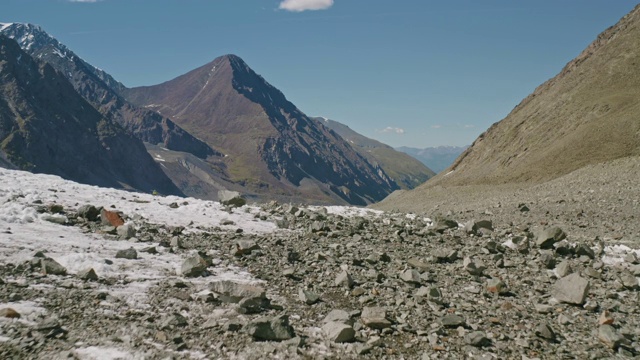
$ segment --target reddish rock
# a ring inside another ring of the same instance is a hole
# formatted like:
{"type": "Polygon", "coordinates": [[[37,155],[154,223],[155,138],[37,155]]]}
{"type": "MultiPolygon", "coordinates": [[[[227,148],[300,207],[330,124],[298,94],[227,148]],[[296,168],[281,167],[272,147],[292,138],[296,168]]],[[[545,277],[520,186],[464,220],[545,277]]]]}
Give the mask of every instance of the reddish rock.
{"type": "Polygon", "coordinates": [[[116,227],[123,225],[124,225],[124,221],[120,215],[119,213],[111,211],[104,209],[102,209],[101,214],[102,225],[110,225],[116,227]]]}

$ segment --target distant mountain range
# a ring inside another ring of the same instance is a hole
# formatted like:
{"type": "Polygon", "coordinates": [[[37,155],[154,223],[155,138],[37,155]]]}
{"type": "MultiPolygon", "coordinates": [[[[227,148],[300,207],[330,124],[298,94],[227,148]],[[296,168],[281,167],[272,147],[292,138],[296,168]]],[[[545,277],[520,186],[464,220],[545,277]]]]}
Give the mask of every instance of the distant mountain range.
{"type": "Polygon", "coordinates": [[[411,189],[416,187],[435,175],[433,171],[419,161],[406,154],[395,150],[391,147],[376,140],[361,135],[342,123],[322,117],[316,117],[315,119],[335,132],[350,143],[354,148],[358,152],[371,163],[377,164],[399,185],[401,189],[411,189]]]}
{"type": "Polygon", "coordinates": [[[410,155],[420,161],[434,171],[434,172],[439,173],[449,167],[461,153],[470,146],[440,146],[438,147],[429,147],[424,149],[408,147],[398,147],[397,150],[410,155]]]}
{"type": "MultiPolygon", "coordinates": [[[[16,40],[23,50],[42,63],[47,63],[69,82],[78,93],[110,124],[117,124],[146,144],[147,151],[182,194],[215,200],[219,190],[236,190],[255,200],[277,200],[313,203],[365,205],[380,200],[398,188],[411,189],[433,175],[427,168],[414,166],[390,167],[389,162],[372,156],[327,127],[324,123],[308,117],[286,99],[282,93],[258,75],[239,57],[228,54],[177,78],[159,85],[129,89],[105,72],[87,63],[38,26],[27,24],[0,24],[0,33],[16,40]]],[[[403,155],[386,146],[383,152],[387,158],[403,155]]],[[[74,142],[70,139],[66,146],[72,147],[74,142]]]]}

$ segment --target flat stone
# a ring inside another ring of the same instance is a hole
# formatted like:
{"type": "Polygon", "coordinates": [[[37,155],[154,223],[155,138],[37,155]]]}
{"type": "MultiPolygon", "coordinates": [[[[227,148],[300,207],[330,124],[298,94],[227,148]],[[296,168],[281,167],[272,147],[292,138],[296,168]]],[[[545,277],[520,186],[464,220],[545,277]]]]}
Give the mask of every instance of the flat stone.
{"type": "Polygon", "coordinates": [[[552,289],[551,294],[554,298],[561,302],[579,305],[583,304],[589,291],[589,281],[583,278],[579,274],[575,273],[557,280],[552,289]]]}
{"type": "Polygon", "coordinates": [[[364,325],[374,329],[383,329],[391,327],[391,322],[387,318],[387,313],[385,308],[379,307],[365,307],[362,311],[361,320],[364,325]]]}
{"type": "Polygon", "coordinates": [[[287,314],[275,317],[262,317],[252,321],[245,326],[245,332],[258,341],[282,341],[292,339],[295,335],[295,330],[290,326],[287,314]]]}
{"type": "Polygon", "coordinates": [[[337,309],[334,309],[327,314],[324,319],[323,322],[327,323],[328,322],[339,322],[351,325],[353,321],[350,314],[346,311],[337,309]]]}
{"type": "Polygon", "coordinates": [[[244,298],[266,298],[266,292],[263,288],[247,284],[237,283],[227,280],[214,282],[210,285],[210,289],[214,292],[220,295],[220,300],[229,303],[239,303],[244,298]]]}
{"type": "Polygon", "coordinates": [[[621,280],[623,286],[628,289],[634,290],[638,288],[638,281],[636,277],[628,271],[624,271],[620,276],[620,282],[621,280]]]}
{"type": "Polygon", "coordinates": [[[407,264],[412,267],[421,271],[426,271],[429,269],[429,265],[416,258],[412,258],[407,261],[407,264]]]}
{"type": "Polygon", "coordinates": [[[453,314],[447,314],[440,319],[440,324],[441,322],[442,326],[449,327],[453,327],[464,326],[466,323],[465,319],[461,316],[453,314]]]}
{"type": "Polygon", "coordinates": [[[329,340],[336,343],[351,342],[355,339],[355,331],[352,326],[346,324],[341,322],[328,322],[321,328],[329,340]]]}
{"type": "Polygon", "coordinates": [[[137,259],[137,252],[134,248],[130,248],[128,249],[120,250],[116,252],[115,258],[117,258],[133,260],[137,259]]]}

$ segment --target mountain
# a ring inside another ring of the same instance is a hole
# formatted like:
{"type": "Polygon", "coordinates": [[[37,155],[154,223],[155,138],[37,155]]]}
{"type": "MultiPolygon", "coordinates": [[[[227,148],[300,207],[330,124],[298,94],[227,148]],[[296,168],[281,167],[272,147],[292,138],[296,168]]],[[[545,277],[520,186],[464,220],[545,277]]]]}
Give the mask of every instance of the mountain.
{"type": "Polygon", "coordinates": [[[79,95],[65,77],[48,64],[35,60],[10,38],[0,35],[0,124],[0,160],[0,164],[10,162],[13,167],[38,173],[54,174],[71,180],[99,186],[132,189],[147,192],[156,191],[167,194],[182,194],[148,155],[142,142],[131,136],[118,125],[105,118],[79,95]]]}
{"type": "Polygon", "coordinates": [[[192,135],[183,130],[173,122],[153,111],[132,106],[114,91],[125,87],[104,71],[89,64],[38,26],[30,24],[12,23],[9,24],[0,24],[0,33],[5,35],[17,41],[23,49],[33,57],[48,63],[55,69],[64,74],[78,92],[102,114],[107,118],[120,124],[142,141],[153,144],[161,144],[166,148],[177,151],[187,152],[202,158],[222,155],[192,135]]]}
{"type": "Polygon", "coordinates": [[[256,73],[241,59],[234,55],[226,55],[188,73],[158,85],[119,90],[122,96],[137,106],[151,108],[174,121],[189,132],[198,134],[206,143],[227,155],[224,159],[231,180],[260,195],[264,198],[323,203],[346,203],[362,205],[380,200],[398,187],[380,166],[372,165],[337,134],[304,114],[277,89],[256,73]]]}
{"type": "Polygon", "coordinates": [[[395,150],[391,147],[376,140],[361,135],[342,123],[322,117],[313,118],[318,121],[335,132],[350,143],[358,153],[367,159],[370,163],[379,165],[396,183],[402,189],[413,189],[435,175],[435,173],[429,168],[410,156],[401,152],[395,150]]]}
{"type": "Polygon", "coordinates": [[[396,148],[396,150],[407,154],[415,158],[437,173],[441,172],[451,165],[461,153],[470,146],[445,146],[431,147],[420,149],[421,148],[403,147],[405,146],[396,148]]]}
{"type": "Polygon", "coordinates": [[[640,155],[640,60],[640,5],[604,32],[580,54],[563,68],[559,74],[544,83],[518,104],[506,118],[494,124],[476,139],[472,145],[458,158],[445,174],[439,174],[424,185],[396,198],[395,205],[420,198],[425,199],[431,188],[454,186],[516,184],[520,188],[549,181],[583,168],[624,158],[640,155]]]}

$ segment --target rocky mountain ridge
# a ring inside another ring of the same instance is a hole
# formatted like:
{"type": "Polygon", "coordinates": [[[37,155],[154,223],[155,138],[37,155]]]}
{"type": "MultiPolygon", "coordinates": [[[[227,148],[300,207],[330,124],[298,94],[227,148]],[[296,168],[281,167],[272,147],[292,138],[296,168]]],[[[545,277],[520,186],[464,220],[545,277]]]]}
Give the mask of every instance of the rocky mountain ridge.
{"type": "Polygon", "coordinates": [[[190,153],[201,158],[222,155],[192,135],[182,129],[170,120],[148,109],[134,107],[119,96],[115,90],[125,87],[104,71],[93,66],[82,59],[67,47],[37,25],[17,23],[5,24],[1,27],[0,33],[17,41],[24,50],[37,59],[48,63],[61,73],[65,75],[77,91],[105,117],[120,124],[140,140],[153,144],[161,144],[168,149],[190,153]]]}
{"type": "Polygon", "coordinates": [[[36,61],[13,40],[0,34],[0,91],[3,95],[0,99],[0,149],[5,159],[18,168],[40,173],[56,174],[69,179],[95,185],[130,189],[146,192],[156,191],[168,194],[182,194],[165,175],[147,153],[142,142],[132,137],[118,125],[106,119],[79,95],[65,77],[48,64],[36,61]]]}
{"type": "Polygon", "coordinates": [[[363,205],[380,200],[398,187],[381,168],[371,164],[338,135],[309,118],[285,98],[283,94],[257,74],[241,59],[234,55],[226,55],[188,73],[158,85],[122,90],[121,95],[137,106],[147,106],[168,117],[190,132],[201,134],[204,141],[228,155],[225,161],[231,180],[244,186],[263,197],[329,203],[333,202],[363,205]]]}

